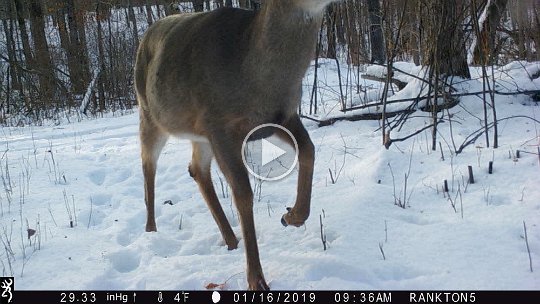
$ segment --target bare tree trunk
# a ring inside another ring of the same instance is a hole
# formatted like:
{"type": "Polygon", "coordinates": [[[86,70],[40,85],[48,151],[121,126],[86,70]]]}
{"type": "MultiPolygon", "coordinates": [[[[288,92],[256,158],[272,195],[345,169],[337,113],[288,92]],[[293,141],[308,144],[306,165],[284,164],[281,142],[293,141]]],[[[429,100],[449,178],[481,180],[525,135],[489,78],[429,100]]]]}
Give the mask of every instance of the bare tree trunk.
{"type": "Polygon", "coordinates": [[[106,91],[109,93],[109,98],[115,98],[119,95],[118,92],[119,88],[118,81],[118,76],[115,68],[115,64],[118,58],[117,55],[118,51],[116,46],[113,42],[113,36],[112,29],[111,18],[107,18],[107,26],[108,36],[107,34],[108,49],[107,54],[109,59],[108,62],[108,74],[107,85],[109,86],[109,90],[106,91]]]}
{"type": "Polygon", "coordinates": [[[368,7],[370,24],[370,28],[371,56],[371,62],[373,63],[384,64],[386,61],[384,42],[382,29],[380,1],[378,0],[368,0],[367,3],[368,7]]]}
{"type": "Polygon", "coordinates": [[[422,56],[421,52],[422,48],[422,35],[423,35],[421,22],[422,10],[422,5],[420,1],[417,1],[415,8],[414,24],[412,27],[415,34],[412,40],[413,45],[412,54],[413,60],[416,65],[420,65],[422,61],[421,56],[422,56]]]}
{"type": "Polygon", "coordinates": [[[359,20],[360,16],[359,8],[357,7],[358,1],[347,1],[346,4],[346,31],[348,48],[349,52],[348,57],[348,63],[358,66],[360,63],[361,52],[360,47],[360,39],[359,37],[361,30],[359,27],[361,25],[356,22],[359,20]]]}
{"type": "Polygon", "coordinates": [[[34,44],[36,66],[38,73],[40,88],[40,94],[43,99],[41,101],[45,107],[51,107],[55,93],[56,85],[54,71],[48,46],[45,34],[45,20],[42,7],[40,0],[30,0],[30,10],[31,30],[34,44]]]}
{"type": "Polygon", "coordinates": [[[429,66],[429,83],[430,83],[427,102],[431,107],[432,118],[433,122],[432,133],[432,150],[436,150],[437,130],[439,120],[438,113],[440,108],[439,103],[447,103],[454,102],[446,97],[453,78],[455,76],[466,78],[470,78],[465,48],[463,27],[464,9],[463,2],[460,0],[454,2],[450,1],[428,0],[426,3],[426,11],[423,15],[422,25],[425,29],[426,35],[424,54],[425,58],[424,65],[429,66]]]}
{"type": "Polygon", "coordinates": [[[336,8],[335,4],[330,4],[327,9],[325,17],[326,29],[327,43],[327,47],[325,57],[328,58],[336,58],[337,54],[336,53],[337,48],[336,43],[336,33],[335,29],[336,21],[336,8]]]}
{"type": "Polygon", "coordinates": [[[540,46],[540,19],[539,14],[540,16],[540,10],[536,1],[533,3],[534,17],[534,32],[535,34],[533,38],[535,43],[536,50],[536,60],[540,61],[540,50],[539,52],[540,46]]]}
{"type": "Polygon", "coordinates": [[[233,5],[233,4],[232,0],[225,0],[225,6],[228,7],[232,7],[233,5]]]}
{"type": "MultiPolygon", "coordinates": [[[[152,9],[152,7],[149,1],[150,0],[146,0],[145,9],[146,9],[147,21],[149,26],[153,24],[154,19],[152,9]]],[[[158,10],[159,12],[159,9],[158,10]]]]}
{"type": "Polygon", "coordinates": [[[335,13],[334,23],[334,27],[336,35],[336,38],[337,44],[342,46],[346,44],[345,33],[345,28],[344,24],[346,21],[347,17],[345,11],[346,13],[346,7],[337,1],[334,5],[335,13]]]}
{"type": "Polygon", "coordinates": [[[178,13],[177,9],[172,5],[174,4],[166,0],[156,0],[161,2],[164,8],[165,14],[167,16],[178,13]]]}
{"type": "Polygon", "coordinates": [[[239,6],[242,8],[250,8],[250,0],[239,0],[239,6]]]}
{"type": "Polygon", "coordinates": [[[260,10],[261,6],[261,0],[251,0],[251,6],[253,10],[260,10]]]}
{"type": "Polygon", "coordinates": [[[527,8],[526,1],[513,1],[512,5],[511,18],[513,26],[513,30],[514,34],[512,37],[517,48],[517,57],[521,59],[525,59],[529,57],[528,54],[529,52],[527,46],[527,28],[526,24],[527,14],[527,8]]]}
{"type": "Polygon", "coordinates": [[[195,12],[200,12],[204,11],[204,1],[202,0],[192,0],[192,2],[194,9],[195,12]]]}
{"type": "Polygon", "coordinates": [[[132,33],[133,37],[134,49],[135,51],[137,49],[139,44],[138,29],[137,23],[134,11],[131,0],[128,0],[128,11],[129,21],[127,21],[132,23],[132,33]]]}
{"type": "Polygon", "coordinates": [[[71,44],[77,53],[79,67],[77,71],[78,76],[82,79],[79,81],[83,84],[81,93],[83,93],[91,79],[86,37],[85,22],[85,11],[81,9],[76,9],[74,0],[68,0],[68,22],[70,33],[71,44]]]}
{"type": "Polygon", "coordinates": [[[98,86],[99,110],[103,113],[106,109],[106,97],[105,92],[110,92],[109,81],[109,72],[106,67],[105,62],[105,55],[103,41],[103,32],[101,22],[102,18],[101,15],[103,10],[100,5],[100,1],[97,1],[96,8],[97,35],[98,51],[98,59],[100,72],[98,82],[98,86]]]}
{"type": "Polygon", "coordinates": [[[161,0],[155,0],[155,2],[154,2],[156,6],[157,16],[158,19],[162,18],[161,10],[161,6],[162,6],[161,0]]]}
{"type": "Polygon", "coordinates": [[[34,58],[31,50],[27,29],[24,9],[25,5],[24,0],[13,0],[15,5],[15,9],[22,43],[24,56],[25,56],[25,60],[28,66],[31,67],[34,65],[34,58]]]}
{"type": "Polygon", "coordinates": [[[428,10],[423,15],[425,19],[423,24],[427,33],[424,54],[425,58],[424,65],[433,66],[436,62],[439,70],[434,74],[438,75],[457,76],[469,79],[470,73],[468,68],[463,28],[462,24],[464,16],[462,1],[450,1],[428,0],[428,10]]]}
{"type": "Polygon", "coordinates": [[[508,0],[492,0],[486,10],[487,16],[484,22],[481,26],[480,34],[477,40],[474,50],[474,57],[473,64],[490,64],[490,58],[495,60],[494,56],[496,52],[496,37],[497,29],[500,23],[501,18],[506,8],[508,0]]]}
{"type": "Polygon", "coordinates": [[[73,0],[57,0],[57,6],[58,8],[55,15],[62,48],[65,50],[68,63],[67,63],[73,91],[76,94],[83,94],[89,81],[89,68],[88,57],[86,52],[85,41],[81,41],[80,25],[76,21],[76,14],[83,13],[75,11],[73,0]],[[66,24],[66,16],[68,21],[66,24]]]}
{"type": "Polygon", "coordinates": [[[20,74],[20,69],[16,53],[14,35],[14,29],[13,20],[10,18],[14,15],[12,11],[11,1],[6,4],[9,18],[2,20],[7,46],[6,44],[8,58],[9,62],[9,71],[11,82],[12,89],[17,90],[21,90],[22,88],[20,74]]]}

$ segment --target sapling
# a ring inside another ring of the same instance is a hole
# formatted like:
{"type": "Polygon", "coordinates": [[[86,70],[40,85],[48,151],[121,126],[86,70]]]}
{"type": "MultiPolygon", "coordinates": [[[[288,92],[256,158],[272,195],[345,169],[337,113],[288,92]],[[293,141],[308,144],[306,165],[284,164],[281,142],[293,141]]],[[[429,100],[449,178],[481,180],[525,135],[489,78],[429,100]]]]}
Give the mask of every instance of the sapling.
{"type": "Polygon", "coordinates": [[[462,181],[462,182],[464,189],[463,193],[467,193],[467,191],[469,183],[468,181],[463,174],[461,175],[462,181]]]}
{"type": "Polygon", "coordinates": [[[323,250],[326,251],[327,249],[327,240],[326,235],[324,231],[323,220],[323,216],[324,215],[320,214],[320,235],[323,246],[323,250]]]}
{"type": "Polygon", "coordinates": [[[403,201],[404,205],[403,208],[405,208],[405,205],[409,205],[410,198],[412,194],[412,190],[408,197],[407,194],[407,190],[408,180],[410,176],[411,172],[412,163],[413,153],[416,141],[416,139],[413,141],[410,153],[409,160],[408,168],[406,174],[405,172],[404,185],[404,192],[403,201]]]}
{"type": "MultiPolygon", "coordinates": [[[[257,199],[257,202],[260,202],[262,199],[262,186],[264,182],[264,180],[255,176],[253,176],[254,181],[253,186],[254,189],[253,190],[254,197],[258,198],[257,199]]],[[[257,173],[260,174],[260,172],[257,173]]]]}
{"type": "Polygon", "coordinates": [[[229,187],[227,183],[223,179],[219,172],[220,171],[216,171],[221,188],[222,197],[224,198],[228,198],[229,196],[229,187]]]}
{"type": "Polygon", "coordinates": [[[334,184],[336,183],[336,179],[334,177],[330,168],[328,168],[329,173],[330,177],[331,183],[334,184]]]}
{"type": "Polygon", "coordinates": [[[401,206],[400,198],[396,195],[396,190],[395,177],[393,172],[392,167],[390,163],[387,164],[390,170],[391,176],[392,176],[393,192],[394,201],[395,205],[401,206]]]}
{"type": "Polygon", "coordinates": [[[463,199],[460,186],[458,183],[458,192],[460,200],[460,207],[461,217],[463,220],[464,216],[463,203],[463,199]]]}
{"type": "Polygon", "coordinates": [[[525,221],[523,221],[524,233],[524,237],[526,244],[527,251],[528,253],[529,260],[530,272],[534,272],[533,271],[532,259],[531,254],[528,239],[527,233],[527,229],[525,221]]]}
{"type": "Polygon", "coordinates": [[[6,226],[2,226],[2,234],[0,234],[0,241],[1,241],[4,248],[5,256],[7,260],[7,265],[9,268],[9,273],[6,272],[4,261],[2,259],[3,270],[3,274],[5,277],[7,273],[9,276],[13,276],[13,263],[12,263],[15,259],[15,255],[13,249],[12,250],[11,240],[13,229],[13,222],[11,222],[11,228],[9,234],[8,233],[7,228],[6,226]]]}
{"type": "Polygon", "coordinates": [[[342,134],[340,134],[341,139],[343,144],[343,158],[339,167],[338,169],[337,159],[334,159],[334,166],[333,170],[330,168],[328,169],[330,177],[332,184],[336,184],[338,180],[341,175],[346,163],[346,158],[347,154],[348,154],[354,157],[359,158],[359,157],[352,153],[347,150],[352,149],[358,149],[356,148],[349,148],[342,134]]]}
{"type": "Polygon", "coordinates": [[[65,205],[69,220],[69,224],[70,228],[74,228],[73,212],[72,212],[67,195],[65,190],[63,190],[63,196],[65,205]]]}
{"type": "Polygon", "coordinates": [[[386,258],[383,248],[383,243],[381,242],[379,242],[379,248],[383,258],[383,260],[386,260],[386,258]]]}
{"type": "Polygon", "coordinates": [[[275,212],[274,211],[272,208],[269,200],[267,200],[267,206],[268,216],[271,217],[271,213],[275,212]]]}
{"type": "Polygon", "coordinates": [[[25,199],[24,190],[20,188],[19,197],[20,195],[19,204],[19,211],[20,229],[21,243],[21,247],[23,258],[23,262],[26,257],[26,246],[24,236],[24,232],[25,230],[23,226],[23,206],[25,202],[25,199]]]}
{"type": "Polygon", "coordinates": [[[13,276],[13,270],[12,259],[14,260],[13,254],[8,251],[10,250],[7,246],[3,238],[0,235],[0,239],[2,242],[4,247],[6,259],[7,259],[7,263],[9,268],[9,273],[6,273],[5,265],[2,259],[3,271],[3,275],[6,276],[6,274],[9,274],[9,276],[13,276]]]}
{"type": "Polygon", "coordinates": [[[41,226],[40,215],[38,212],[36,226],[37,232],[36,230],[37,246],[37,250],[40,250],[41,248],[41,226]]]}
{"type": "Polygon", "coordinates": [[[477,164],[479,168],[481,165],[481,161],[482,151],[483,147],[481,146],[476,146],[477,150],[477,164]]]}
{"type": "Polygon", "coordinates": [[[388,240],[388,231],[387,224],[387,220],[385,220],[385,244],[388,240]]]}
{"type": "Polygon", "coordinates": [[[487,190],[484,186],[483,188],[484,198],[485,203],[486,201],[486,205],[489,205],[490,203],[490,197],[491,199],[490,190],[490,186],[488,186],[487,190]]]}
{"type": "MultiPolygon", "coordinates": [[[[7,153],[7,150],[2,157],[3,159],[5,155],[5,170],[3,164],[0,164],[0,176],[2,180],[4,190],[7,202],[8,202],[8,212],[12,211],[11,210],[12,197],[13,191],[13,187],[11,179],[11,175],[9,169],[7,153]]],[[[3,203],[2,205],[2,216],[3,214],[3,203]]]]}
{"type": "Polygon", "coordinates": [[[36,170],[38,168],[37,155],[37,151],[35,139],[34,134],[34,130],[32,125],[31,130],[31,134],[33,149],[33,153],[35,162],[35,166],[36,170]]]}
{"type": "Polygon", "coordinates": [[[92,217],[93,209],[93,200],[91,196],[90,199],[90,211],[88,220],[87,229],[91,228],[90,227],[90,225],[92,217]]]}
{"type": "Polygon", "coordinates": [[[50,215],[52,220],[53,220],[53,222],[55,225],[55,227],[59,227],[58,226],[55,220],[54,216],[52,212],[52,210],[50,206],[50,205],[49,203],[48,210],[50,215]]]}
{"type": "Polygon", "coordinates": [[[473,170],[472,166],[468,166],[469,182],[469,184],[474,184],[475,182],[474,177],[473,170]]]}
{"type": "Polygon", "coordinates": [[[2,241],[3,245],[5,248],[6,253],[14,257],[15,256],[11,243],[13,232],[13,224],[14,222],[12,220],[9,234],[6,226],[2,226],[2,234],[0,234],[0,240],[2,241]]]}
{"type": "Polygon", "coordinates": [[[454,163],[454,156],[452,153],[450,158],[451,174],[451,190],[454,191],[455,178],[454,163]]]}
{"type": "Polygon", "coordinates": [[[343,159],[338,169],[337,159],[334,159],[334,166],[333,170],[329,168],[328,169],[331,181],[332,184],[336,184],[345,166],[346,160],[346,150],[345,150],[343,155],[343,159]]]}
{"type": "Polygon", "coordinates": [[[64,173],[60,171],[60,169],[59,165],[55,160],[51,141],[49,141],[49,150],[46,151],[49,153],[51,159],[50,163],[48,159],[46,157],[45,159],[47,162],[49,166],[49,173],[52,173],[54,177],[54,183],[57,184],[67,184],[67,180],[64,173]],[[51,162],[52,164],[52,169],[51,167],[51,162]]]}
{"type": "Polygon", "coordinates": [[[449,200],[452,207],[455,213],[457,213],[456,205],[457,199],[457,198],[460,194],[459,184],[458,186],[458,191],[455,196],[453,200],[449,192],[448,195],[448,200],[449,200]]]}
{"type": "Polygon", "coordinates": [[[75,222],[75,226],[78,226],[77,214],[76,210],[75,203],[74,195],[72,195],[72,201],[73,213],[75,222]]]}

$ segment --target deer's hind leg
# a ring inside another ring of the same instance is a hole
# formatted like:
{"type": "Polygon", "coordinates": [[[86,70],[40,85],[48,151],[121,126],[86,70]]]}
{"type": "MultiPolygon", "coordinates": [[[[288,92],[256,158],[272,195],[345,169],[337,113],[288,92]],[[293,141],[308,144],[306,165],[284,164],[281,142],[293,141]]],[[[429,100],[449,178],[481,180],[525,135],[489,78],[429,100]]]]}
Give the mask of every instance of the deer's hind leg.
{"type": "Polygon", "coordinates": [[[167,141],[168,135],[157,126],[152,120],[151,116],[144,109],[140,109],[140,130],[139,130],[141,145],[141,155],[144,180],[145,200],[147,212],[146,231],[151,232],[157,231],[155,219],[154,203],[155,199],[155,179],[157,162],[162,149],[167,141]]]}
{"type": "Polygon", "coordinates": [[[189,166],[189,173],[197,183],[202,194],[216,222],[226,244],[229,250],[237,249],[238,241],[228,221],[217,196],[211,178],[211,162],[213,158],[213,154],[212,149],[209,143],[199,142],[192,141],[193,153],[192,160],[189,166]]]}

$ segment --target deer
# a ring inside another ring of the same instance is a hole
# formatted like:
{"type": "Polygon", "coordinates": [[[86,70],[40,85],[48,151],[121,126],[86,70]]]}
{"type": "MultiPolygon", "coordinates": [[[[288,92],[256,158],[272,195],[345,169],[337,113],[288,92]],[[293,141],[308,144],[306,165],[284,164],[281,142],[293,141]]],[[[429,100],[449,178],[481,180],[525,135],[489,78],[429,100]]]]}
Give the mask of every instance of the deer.
{"type": "MultiPolygon", "coordinates": [[[[244,138],[253,128],[266,123],[278,124],[291,132],[297,141],[298,151],[298,176],[296,201],[280,219],[284,226],[301,227],[309,217],[315,154],[313,144],[297,112],[301,100],[302,80],[313,57],[325,7],[336,0],[266,0],[258,11],[224,7],[206,12],[177,14],[161,19],[148,28],[138,47],[134,73],[135,90],[139,108],[139,130],[146,210],[146,232],[157,232],[154,209],[156,166],[162,149],[170,136],[190,139],[192,146],[192,158],[187,170],[195,181],[218,227],[228,250],[238,248],[238,240],[219,202],[211,179],[211,163],[214,158],[231,189],[242,232],[247,266],[247,281],[249,290],[269,290],[260,262],[253,212],[253,194],[248,173],[242,161],[241,149],[244,138]]],[[[277,129],[273,134],[292,145],[290,136],[277,129]]]]}

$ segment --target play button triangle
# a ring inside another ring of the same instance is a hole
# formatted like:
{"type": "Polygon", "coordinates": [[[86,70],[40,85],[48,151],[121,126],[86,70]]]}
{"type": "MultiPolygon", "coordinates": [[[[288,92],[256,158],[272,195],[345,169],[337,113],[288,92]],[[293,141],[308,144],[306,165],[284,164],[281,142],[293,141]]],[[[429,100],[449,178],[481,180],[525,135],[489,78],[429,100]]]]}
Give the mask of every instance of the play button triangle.
{"type": "Polygon", "coordinates": [[[241,155],[244,164],[249,173],[258,179],[266,181],[273,181],[283,178],[293,171],[296,166],[298,159],[298,145],[292,133],[283,126],[275,124],[262,124],[252,129],[245,137],[242,146],[242,151],[241,155]],[[286,139],[285,135],[290,137],[286,139]]]}
{"type": "Polygon", "coordinates": [[[286,153],[286,151],[273,144],[267,140],[266,139],[262,139],[262,166],[264,166],[269,163],[275,160],[286,153]]]}

